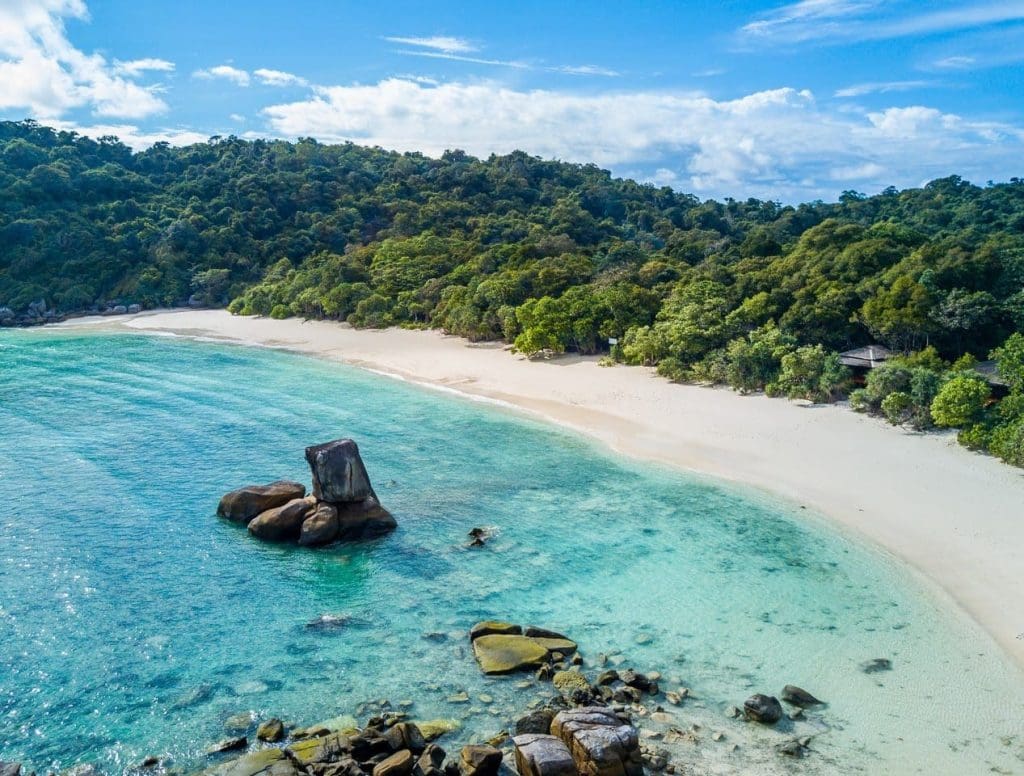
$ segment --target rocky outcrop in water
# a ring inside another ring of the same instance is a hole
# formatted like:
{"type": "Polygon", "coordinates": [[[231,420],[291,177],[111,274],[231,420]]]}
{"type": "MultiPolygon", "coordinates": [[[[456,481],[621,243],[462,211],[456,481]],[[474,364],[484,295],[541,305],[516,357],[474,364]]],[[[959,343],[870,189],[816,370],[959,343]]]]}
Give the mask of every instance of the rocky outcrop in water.
{"type": "Polygon", "coordinates": [[[318,546],[340,541],[361,541],[383,536],[398,526],[394,518],[380,503],[374,491],[355,442],[350,439],[340,439],[307,448],[304,454],[312,472],[313,494],[307,497],[305,487],[300,483],[282,480],[265,485],[252,485],[227,493],[222,497],[217,511],[220,516],[246,525],[253,536],[267,541],[294,542],[304,546],[318,546]]]}
{"type": "Polygon", "coordinates": [[[559,633],[533,627],[523,628],[518,625],[497,621],[484,621],[473,626],[470,633],[474,654],[483,672],[489,675],[499,675],[539,669],[576,652],[577,644],[559,633]]]}

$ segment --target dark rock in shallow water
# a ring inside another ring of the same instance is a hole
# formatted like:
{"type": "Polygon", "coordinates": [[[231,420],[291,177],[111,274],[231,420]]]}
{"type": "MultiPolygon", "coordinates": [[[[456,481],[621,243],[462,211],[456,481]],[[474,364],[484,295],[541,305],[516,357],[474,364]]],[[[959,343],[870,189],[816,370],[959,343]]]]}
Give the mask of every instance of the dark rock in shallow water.
{"type": "Polygon", "coordinates": [[[369,478],[355,442],[350,439],[340,439],[306,448],[305,455],[313,474],[313,493],[317,500],[335,503],[360,502],[375,496],[369,478]]]}
{"type": "Polygon", "coordinates": [[[555,713],[552,709],[538,709],[519,719],[516,723],[515,728],[515,732],[517,736],[523,734],[545,734],[549,733],[555,713]]]}
{"type": "Polygon", "coordinates": [[[271,743],[279,741],[284,737],[284,726],[282,721],[276,718],[272,718],[259,725],[256,735],[258,740],[271,743]]]}
{"type": "Polygon", "coordinates": [[[883,658],[876,658],[866,662],[861,665],[861,670],[865,673],[870,674],[892,670],[892,663],[889,659],[883,658]]]}
{"type": "Polygon", "coordinates": [[[769,725],[774,725],[782,718],[783,712],[779,700],[773,696],[769,696],[762,694],[756,694],[744,701],[744,714],[746,719],[769,725]]]}
{"type": "Polygon", "coordinates": [[[248,529],[250,533],[258,538],[269,541],[283,541],[296,540],[299,536],[304,522],[310,513],[315,507],[315,501],[311,498],[296,498],[281,506],[270,509],[261,513],[248,524],[248,529]]]}
{"type": "Polygon", "coordinates": [[[397,522],[390,512],[381,506],[375,497],[370,497],[360,502],[335,504],[338,516],[338,530],[337,541],[357,541],[377,538],[388,533],[397,527],[397,522]]]}
{"type": "Polygon", "coordinates": [[[353,622],[353,617],[343,614],[324,614],[306,623],[305,628],[312,630],[335,630],[340,629],[353,622]]]}
{"type": "Polygon", "coordinates": [[[471,745],[465,747],[461,750],[459,766],[460,773],[464,776],[497,776],[503,756],[501,751],[490,745],[471,745]]]}
{"type": "Polygon", "coordinates": [[[786,685],[783,689],[781,695],[781,699],[786,702],[801,707],[805,707],[822,704],[823,702],[805,690],[797,686],[791,685],[786,685]]]}
{"type": "Polygon", "coordinates": [[[521,776],[576,776],[578,771],[571,753],[565,743],[558,737],[546,734],[526,734],[514,736],[516,768],[521,776]]]}
{"type": "Polygon", "coordinates": [[[292,481],[278,481],[265,485],[252,485],[227,493],[221,498],[217,511],[218,515],[233,521],[247,523],[261,513],[274,508],[282,506],[292,500],[303,498],[306,493],[305,485],[292,481]]]}

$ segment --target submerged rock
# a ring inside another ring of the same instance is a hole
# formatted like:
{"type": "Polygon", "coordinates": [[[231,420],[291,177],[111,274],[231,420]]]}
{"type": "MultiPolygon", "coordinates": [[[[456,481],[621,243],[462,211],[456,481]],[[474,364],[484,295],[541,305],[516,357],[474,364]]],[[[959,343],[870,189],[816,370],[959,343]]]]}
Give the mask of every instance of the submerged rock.
{"type": "Polygon", "coordinates": [[[304,498],[307,489],[300,483],[282,480],[265,485],[250,485],[228,493],[221,498],[217,511],[218,515],[233,521],[247,523],[261,513],[274,508],[282,506],[295,499],[304,498]]]}
{"type": "Polygon", "coordinates": [[[823,702],[804,689],[794,685],[786,685],[783,689],[781,695],[781,699],[786,702],[796,706],[805,707],[822,704],[823,702]]]}
{"type": "Polygon", "coordinates": [[[354,620],[351,616],[343,614],[328,614],[319,615],[320,616],[306,623],[305,628],[312,630],[337,630],[343,628],[354,620]]]}
{"type": "Polygon", "coordinates": [[[866,662],[861,665],[861,670],[865,673],[870,674],[892,670],[892,661],[886,658],[876,658],[866,662]]]}
{"type": "Polygon", "coordinates": [[[590,691],[590,685],[586,678],[578,671],[557,671],[553,676],[552,681],[556,689],[564,695],[570,698],[575,691],[590,691]]]}
{"type": "Polygon", "coordinates": [[[317,500],[333,503],[359,502],[375,496],[369,478],[355,442],[351,439],[340,439],[306,448],[305,455],[313,474],[313,494],[317,500]]]}
{"type": "Polygon", "coordinates": [[[744,714],[746,719],[769,725],[774,725],[782,718],[783,712],[779,700],[773,696],[769,696],[762,694],[756,694],[744,701],[744,714]]]}
{"type": "Polygon", "coordinates": [[[250,533],[258,538],[269,541],[283,541],[294,540],[299,537],[303,524],[309,514],[315,507],[315,501],[310,498],[296,498],[283,505],[262,512],[247,525],[250,533]]]}

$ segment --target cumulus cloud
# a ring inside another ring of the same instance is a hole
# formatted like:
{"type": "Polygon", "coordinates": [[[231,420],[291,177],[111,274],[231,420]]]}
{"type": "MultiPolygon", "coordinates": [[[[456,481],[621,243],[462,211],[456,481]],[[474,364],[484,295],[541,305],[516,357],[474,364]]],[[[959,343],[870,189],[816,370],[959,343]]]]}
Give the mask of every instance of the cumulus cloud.
{"type": "Polygon", "coordinates": [[[232,81],[239,86],[245,87],[249,86],[251,81],[249,73],[246,71],[226,64],[204,69],[197,70],[193,73],[193,77],[206,80],[221,79],[232,81]]]}
{"type": "Polygon", "coordinates": [[[123,62],[118,60],[114,60],[114,70],[118,73],[130,77],[137,77],[148,71],[152,71],[169,72],[175,70],[175,64],[167,60],[156,58],[145,58],[141,59],[133,60],[123,62]]]}
{"type": "Polygon", "coordinates": [[[159,142],[166,142],[175,146],[180,146],[207,142],[209,135],[186,128],[170,128],[143,130],[133,124],[90,124],[84,125],[59,119],[42,122],[59,130],[70,131],[95,139],[114,136],[126,145],[137,151],[150,147],[159,142]]]}
{"type": "Polygon", "coordinates": [[[143,87],[129,80],[100,54],[87,54],[74,47],[66,37],[63,22],[65,18],[87,19],[87,10],[83,0],[4,0],[0,5],[0,110],[25,111],[38,118],[59,117],[74,109],[89,108],[96,116],[136,119],[147,117],[164,111],[168,107],[156,94],[156,87],[143,87]]]}
{"type": "Polygon", "coordinates": [[[310,99],[270,106],[264,112],[273,131],[285,137],[313,136],[325,141],[352,141],[435,155],[454,147],[482,156],[520,149],[540,156],[605,165],[622,172],[646,169],[645,178],[710,195],[757,196],[795,200],[836,195],[838,180],[875,190],[890,184],[910,185],[954,171],[982,180],[999,177],[1015,165],[1024,146],[1024,131],[996,122],[976,122],[926,107],[892,108],[878,112],[830,111],[820,106],[810,92],[787,88],[756,92],[734,100],[716,100],[699,93],[649,91],[582,94],[551,90],[516,90],[495,82],[428,84],[395,78],[372,85],[316,87],[310,99]]]}
{"type": "Polygon", "coordinates": [[[309,84],[305,79],[291,73],[271,69],[261,68],[253,71],[253,75],[262,83],[266,85],[283,87],[292,86],[305,86],[309,84]]]}
{"type": "Polygon", "coordinates": [[[449,54],[461,54],[470,53],[480,50],[466,39],[449,36],[409,37],[395,36],[386,36],[384,40],[394,43],[428,49],[449,54]]]}

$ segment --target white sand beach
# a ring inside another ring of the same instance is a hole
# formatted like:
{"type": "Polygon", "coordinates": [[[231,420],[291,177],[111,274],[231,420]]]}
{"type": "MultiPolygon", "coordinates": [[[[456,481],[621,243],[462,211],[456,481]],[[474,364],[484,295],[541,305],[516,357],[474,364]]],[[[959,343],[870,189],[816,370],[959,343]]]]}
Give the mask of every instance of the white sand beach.
{"type": "Polygon", "coordinates": [[[496,399],[588,435],[628,455],[748,484],[804,505],[906,561],[984,627],[1018,664],[1024,665],[1024,472],[959,447],[951,435],[910,433],[837,406],[812,406],[759,396],[741,396],[728,390],[671,384],[644,367],[599,367],[595,358],[567,357],[532,362],[495,343],[474,344],[433,331],[357,330],[337,323],[240,317],[212,310],[145,313],[131,317],[74,320],[65,325],[169,332],[278,347],[329,358],[474,396],[496,399]]]}

